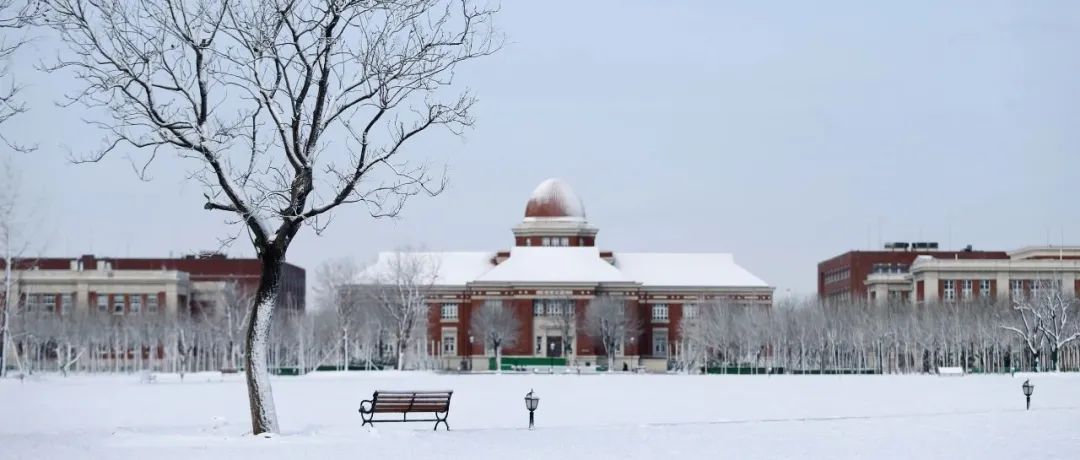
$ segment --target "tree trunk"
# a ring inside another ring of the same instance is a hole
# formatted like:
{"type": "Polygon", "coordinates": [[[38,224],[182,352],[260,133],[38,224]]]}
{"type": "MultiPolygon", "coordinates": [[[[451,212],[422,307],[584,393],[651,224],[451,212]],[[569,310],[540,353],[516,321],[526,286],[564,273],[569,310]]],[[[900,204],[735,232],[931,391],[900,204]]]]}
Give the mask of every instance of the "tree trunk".
{"type": "Polygon", "coordinates": [[[406,352],[407,340],[403,338],[399,338],[397,341],[397,351],[396,349],[397,357],[397,370],[404,370],[405,366],[405,356],[406,352]]]}
{"type": "Polygon", "coordinates": [[[349,357],[349,337],[348,332],[346,329],[343,335],[342,351],[344,364],[344,371],[348,371],[350,358],[349,357]]]}
{"type": "Polygon", "coordinates": [[[13,293],[12,269],[13,259],[10,253],[5,255],[4,288],[3,308],[0,311],[0,378],[6,376],[7,360],[7,355],[6,351],[9,338],[9,313],[12,305],[13,293]]]}
{"type": "Polygon", "coordinates": [[[273,311],[278,297],[284,255],[275,251],[264,248],[260,255],[262,272],[246,331],[244,362],[252,424],[252,433],[256,435],[264,433],[278,433],[278,425],[270,383],[267,356],[267,349],[273,311]]]}

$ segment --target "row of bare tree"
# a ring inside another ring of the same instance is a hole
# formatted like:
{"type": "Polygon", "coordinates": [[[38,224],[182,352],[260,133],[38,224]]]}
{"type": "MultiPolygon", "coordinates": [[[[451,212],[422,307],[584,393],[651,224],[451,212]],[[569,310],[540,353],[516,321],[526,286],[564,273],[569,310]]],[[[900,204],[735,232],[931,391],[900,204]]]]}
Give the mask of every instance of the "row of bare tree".
{"type": "MultiPolygon", "coordinates": [[[[687,306],[675,341],[669,344],[671,367],[689,372],[719,368],[737,372],[799,372],[930,373],[941,367],[962,367],[970,371],[1005,372],[1012,370],[1080,370],[1080,308],[1075,298],[1055,289],[1040,289],[1034,295],[1011,302],[968,302],[916,305],[904,302],[881,305],[821,303],[816,301],[784,302],[770,308],[712,304],[687,306]]],[[[227,296],[214,313],[204,316],[62,314],[35,312],[13,315],[11,338],[17,367],[25,371],[130,372],[148,370],[178,373],[241,368],[243,326],[250,299],[240,295],[227,296]]],[[[354,290],[355,266],[346,259],[326,263],[318,269],[317,306],[309,313],[277,316],[267,355],[272,368],[305,372],[322,367],[360,366],[370,368],[392,365],[400,369],[434,366],[439,346],[430,343],[423,330],[429,313],[423,295],[414,275],[398,274],[399,282],[354,290]]],[[[593,338],[612,363],[623,344],[642,333],[642,324],[632,316],[622,300],[600,296],[587,305],[583,319],[564,314],[568,324],[579,323],[585,334],[593,338]]],[[[469,330],[499,362],[504,348],[515,344],[525,322],[500,301],[488,301],[471,314],[469,330]]],[[[402,266],[408,273],[420,266],[402,266]]]]}
{"type": "Polygon", "coordinates": [[[908,302],[880,305],[783,302],[771,308],[734,307],[723,305],[701,305],[696,307],[696,313],[682,319],[680,339],[672,345],[672,363],[675,368],[694,370],[706,367],[781,368],[785,371],[907,373],[935,372],[938,367],[962,367],[970,371],[1005,372],[1012,370],[1080,370],[1080,309],[1075,297],[1056,289],[1041,289],[1030,296],[1009,302],[963,302],[914,305],[908,302]]]}

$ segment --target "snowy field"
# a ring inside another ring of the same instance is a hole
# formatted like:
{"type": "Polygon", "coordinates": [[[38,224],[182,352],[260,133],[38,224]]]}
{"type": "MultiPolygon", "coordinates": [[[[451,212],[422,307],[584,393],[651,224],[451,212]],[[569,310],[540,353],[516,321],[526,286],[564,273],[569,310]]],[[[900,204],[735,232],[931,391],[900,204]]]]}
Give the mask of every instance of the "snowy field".
{"type": "Polygon", "coordinates": [[[282,434],[268,439],[249,436],[245,388],[240,376],[189,375],[182,384],[174,375],[160,375],[156,383],[142,383],[139,375],[54,377],[0,381],[0,458],[263,459],[279,458],[472,459],[513,459],[816,458],[1080,459],[1080,375],[1029,375],[1036,388],[1031,412],[1024,412],[1021,385],[1025,376],[694,376],[670,375],[447,375],[387,372],[383,373],[326,373],[273,380],[282,434]],[[454,393],[449,420],[451,431],[431,432],[432,422],[363,426],[356,407],[376,389],[453,389],[454,393]],[[532,387],[541,398],[535,431],[528,431],[523,396],[532,387]]]}

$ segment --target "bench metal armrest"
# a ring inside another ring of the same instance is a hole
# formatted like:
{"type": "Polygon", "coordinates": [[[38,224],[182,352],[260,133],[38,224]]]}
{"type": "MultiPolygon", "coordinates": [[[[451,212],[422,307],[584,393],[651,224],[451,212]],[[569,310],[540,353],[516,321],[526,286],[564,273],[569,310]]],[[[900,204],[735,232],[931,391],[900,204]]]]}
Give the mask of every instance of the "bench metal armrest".
{"type": "Polygon", "coordinates": [[[370,400],[365,400],[361,402],[361,405],[359,411],[362,413],[369,413],[372,411],[373,407],[373,402],[370,400]],[[365,406],[366,403],[368,406],[366,409],[365,406]]]}

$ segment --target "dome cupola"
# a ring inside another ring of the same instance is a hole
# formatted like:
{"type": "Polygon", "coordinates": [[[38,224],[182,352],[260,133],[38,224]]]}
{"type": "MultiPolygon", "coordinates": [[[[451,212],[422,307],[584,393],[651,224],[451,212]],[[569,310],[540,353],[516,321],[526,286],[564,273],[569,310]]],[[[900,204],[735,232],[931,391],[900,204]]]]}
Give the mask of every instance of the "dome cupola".
{"type": "Polygon", "coordinates": [[[560,179],[550,178],[542,182],[534,189],[527,202],[523,221],[513,229],[517,246],[594,246],[597,229],[587,223],[584,203],[569,185],[560,179]]]}

